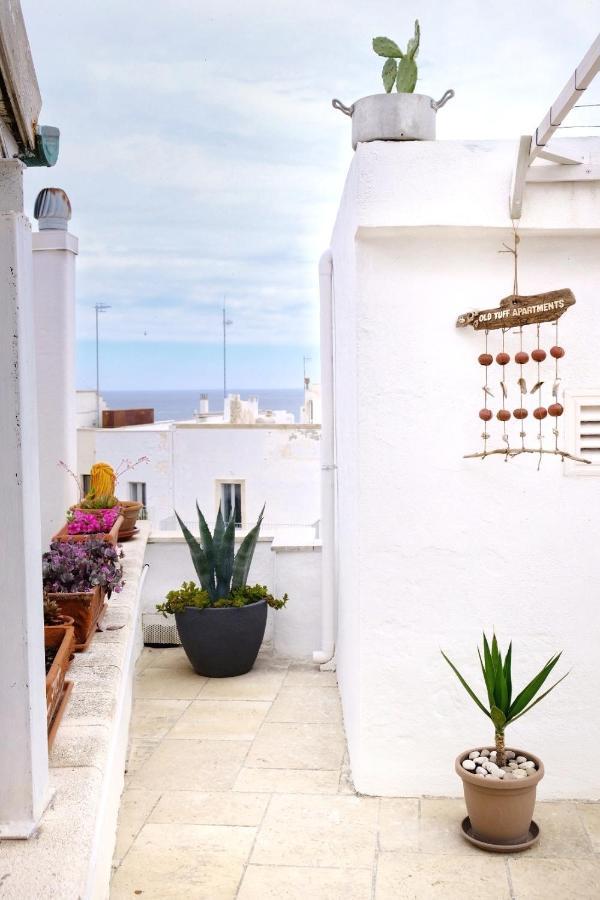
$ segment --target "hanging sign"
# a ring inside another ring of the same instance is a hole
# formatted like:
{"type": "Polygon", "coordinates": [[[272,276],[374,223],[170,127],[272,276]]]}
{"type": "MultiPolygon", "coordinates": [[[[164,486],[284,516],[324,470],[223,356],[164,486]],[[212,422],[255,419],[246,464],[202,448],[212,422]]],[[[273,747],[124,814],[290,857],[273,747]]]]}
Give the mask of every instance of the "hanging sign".
{"type": "Polygon", "coordinates": [[[476,330],[508,329],[533,324],[557,321],[576,301],[571,289],[560,289],[539,294],[526,296],[513,294],[501,300],[499,307],[476,312],[470,312],[459,316],[456,322],[456,327],[465,327],[470,325],[476,330]]]}

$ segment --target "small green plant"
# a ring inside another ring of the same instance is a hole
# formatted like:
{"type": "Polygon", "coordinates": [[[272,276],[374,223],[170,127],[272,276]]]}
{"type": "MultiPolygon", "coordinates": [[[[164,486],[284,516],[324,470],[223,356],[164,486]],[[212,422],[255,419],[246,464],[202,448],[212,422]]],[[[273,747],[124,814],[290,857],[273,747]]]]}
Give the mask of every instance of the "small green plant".
{"type": "Polygon", "coordinates": [[[248,586],[247,580],[264,513],[264,505],[255,526],[248,532],[235,554],[235,521],[233,511],[226,524],[219,506],[215,527],[212,535],[199,506],[195,503],[199,520],[200,542],[196,539],[179,516],[175,513],[189,548],[193,564],[200,582],[200,588],[193,582],[184,582],[179,590],[169,592],[164,603],[157,604],[157,611],[165,615],[182,611],[187,607],[208,608],[241,607],[264,600],[274,609],[281,609],[288,601],[287,593],[279,600],[269,593],[266,587],[260,585],[248,586]]]}
{"type": "Polygon", "coordinates": [[[387,37],[374,37],[372,43],[373,49],[377,55],[387,58],[382,71],[382,79],[386,93],[391,93],[395,83],[397,92],[406,93],[412,93],[415,89],[418,71],[416,62],[420,41],[420,30],[419,21],[416,19],[414,35],[408,42],[406,52],[402,51],[396,43],[387,37]]]}
{"type": "Polygon", "coordinates": [[[200,608],[207,608],[212,606],[216,608],[233,607],[242,607],[265,599],[268,605],[275,609],[281,609],[287,602],[288,598],[286,593],[281,600],[270,594],[266,586],[256,585],[243,587],[231,592],[229,596],[211,603],[208,593],[193,582],[184,582],[180,589],[169,592],[164,603],[157,605],[156,609],[165,616],[179,612],[183,612],[187,607],[200,608]]]}
{"type": "Polygon", "coordinates": [[[442,655],[450,666],[469,695],[485,715],[492,720],[495,731],[495,741],[497,754],[496,763],[499,767],[505,766],[505,750],[504,735],[506,726],[517,720],[531,709],[553,690],[569,673],[565,674],[541,695],[534,699],[559,660],[562,651],[552,656],[541,670],[513,700],[512,695],[512,641],[503,660],[495,634],[493,634],[491,649],[484,632],[483,637],[483,658],[478,647],[479,660],[488,697],[489,710],[467,683],[458,670],[442,650],[442,655]]]}

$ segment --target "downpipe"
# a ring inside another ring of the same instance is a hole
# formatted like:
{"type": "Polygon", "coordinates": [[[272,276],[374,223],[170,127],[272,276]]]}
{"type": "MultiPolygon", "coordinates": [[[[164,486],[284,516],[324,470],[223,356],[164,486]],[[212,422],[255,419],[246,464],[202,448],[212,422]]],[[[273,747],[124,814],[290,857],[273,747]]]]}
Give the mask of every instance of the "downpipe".
{"type": "Polygon", "coordinates": [[[335,593],[336,589],[335,564],[335,468],[333,377],[333,257],[329,248],[321,257],[319,265],[320,312],[321,364],[322,419],[321,434],[321,531],[322,553],[321,590],[321,647],[313,652],[313,661],[323,666],[332,662],[335,652],[335,593]]]}

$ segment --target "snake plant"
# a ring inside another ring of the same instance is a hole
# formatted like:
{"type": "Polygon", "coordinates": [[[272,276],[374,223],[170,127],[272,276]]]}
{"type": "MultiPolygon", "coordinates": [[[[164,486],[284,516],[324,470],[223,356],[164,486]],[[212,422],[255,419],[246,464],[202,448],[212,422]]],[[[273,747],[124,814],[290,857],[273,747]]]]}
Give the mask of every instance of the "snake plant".
{"type": "Polygon", "coordinates": [[[374,37],[372,43],[374,52],[378,55],[387,58],[382,71],[382,79],[386,93],[391,93],[395,83],[397,92],[404,93],[411,93],[415,90],[418,72],[416,62],[420,41],[420,30],[419,21],[416,19],[414,35],[408,42],[406,51],[402,51],[396,43],[387,37],[374,37]]]}
{"type": "Polygon", "coordinates": [[[512,641],[509,646],[504,660],[494,633],[490,647],[484,632],[483,637],[483,658],[478,647],[478,654],[488,699],[489,710],[467,683],[456,667],[442,650],[442,655],[450,666],[469,695],[480,709],[494,724],[497,756],[496,762],[499,767],[505,766],[505,755],[504,734],[506,726],[523,716],[546,696],[566,677],[566,673],[548,689],[534,699],[560,658],[562,651],[552,656],[540,671],[513,700],[512,675],[512,641]]]}
{"type": "Polygon", "coordinates": [[[176,512],[176,516],[189,548],[193,564],[203,590],[207,592],[211,605],[229,596],[231,592],[243,588],[246,584],[264,513],[264,506],[255,525],[244,538],[235,555],[235,520],[233,512],[226,523],[219,507],[213,535],[196,501],[199,522],[200,542],[196,539],[176,512]]]}

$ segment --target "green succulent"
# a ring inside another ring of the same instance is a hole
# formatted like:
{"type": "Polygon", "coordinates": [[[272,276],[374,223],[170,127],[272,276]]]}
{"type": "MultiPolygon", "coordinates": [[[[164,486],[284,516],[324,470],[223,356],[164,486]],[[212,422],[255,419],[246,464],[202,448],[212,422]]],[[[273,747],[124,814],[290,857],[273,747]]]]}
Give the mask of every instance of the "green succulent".
{"type": "Polygon", "coordinates": [[[484,714],[492,721],[495,731],[497,758],[497,765],[504,766],[504,734],[506,726],[523,716],[553,690],[569,673],[566,673],[548,689],[534,699],[561,657],[562,651],[552,656],[540,671],[520,692],[513,701],[512,672],[512,641],[509,646],[504,660],[494,633],[490,647],[484,632],[483,637],[483,658],[478,647],[478,654],[488,699],[487,707],[478,697],[445,653],[441,651],[444,658],[450,666],[469,695],[484,714]]]}
{"type": "Polygon", "coordinates": [[[212,534],[199,507],[196,502],[199,524],[200,540],[196,539],[176,512],[175,514],[189,548],[193,564],[200,582],[200,588],[193,582],[184,582],[179,590],[169,592],[164,603],[157,605],[157,611],[166,614],[182,611],[187,607],[240,607],[265,599],[272,608],[280,609],[288,602],[287,594],[281,599],[274,598],[263,585],[247,586],[247,580],[264,513],[264,505],[255,526],[248,532],[235,554],[235,520],[233,512],[226,524],[219,506],[215,527],[212,534]]]}
{"type": "Polygon", "coordinates": [[[391,93],[395,83],[397,92],[406,93],[411,93],[415,90],[418,72],[416,62],[420,41],[420,23],[416,19],[414,35],[408,42],[406,51],[402,51],[396,43],[387,37],[374,37],[372,43],[374,52],[378,55],[387,58],[382,71],[382,79],[386,93],[391,93]]]}

